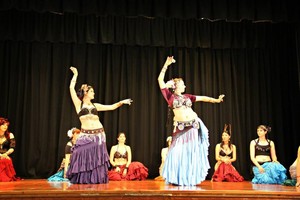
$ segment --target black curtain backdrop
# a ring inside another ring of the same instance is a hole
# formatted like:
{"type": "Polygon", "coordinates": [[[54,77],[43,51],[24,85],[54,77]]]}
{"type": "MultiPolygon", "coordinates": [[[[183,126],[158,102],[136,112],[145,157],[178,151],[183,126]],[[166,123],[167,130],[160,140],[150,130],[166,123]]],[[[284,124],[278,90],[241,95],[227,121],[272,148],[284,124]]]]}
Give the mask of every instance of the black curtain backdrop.
{"type": "MultiPolygon", "coordinates": [[[[43,1],[39,4],[35,1],[2,1],[0,16],[0,86],[2,90],[0,101],[0,116],[6,117],[11,121],[10,130],[15,134],[17,145],[14,155],[14,162],[18,175],[25,178],[47,178],[57,170],[64,155],[64,148],[67,141],[67,131],[74,126],[79,127],[80,123],[70,98],[69,85],[72,74],[68,67],[77,66],[79,73],[77,88],[84,83],[92,85],[96,92],[95,101],[104,104],[111,104],[126,98],[132,98],[135,102],[130,106],[125,105],[114,111],[100,112],[100,119],[106,129],[108,150],[115,144],[118,132],[123,131],[127,134],[127,144],[131,146],[134,160],[144,163],[149,169],[149,179],[157,176],[160,163],[160,151],[165,145],[165,138],[171,134],[171,124],[167,124],[168,116],[167,104],[161,94],[157,82],[158,75],[168,55],[174,55],[176,62],[169,69],[166,75],[166,80],[176,77],[182,77],[187,85],[186,93],[216,97],[220,94],[226,94],[224,104],[195,103],[193,107],[210,131],[210,142],[209,157],[211,169],[207,178],[211,178],[215,161],[214,146],[221,141],[221,134],[224,123],[231,123],[233,128],[232,142],[237,146],[237,160],[234,164],[246,179],[251,179],[250,169],[249,142],[257,137],[256,128],[260,123],[272,126],[272,131],[268,136],[276,145],[278,159],[287,169],[295,159],[299,141],[298,130],[300,103],[298,62],[299,52],[299,27],[294,18],[287,18],[287,14],[291,15],[295,14],[294,9],[283,12],[284,8],[290,8],[292,4],[287,4],[282,1],[269,1],[270,6],[275,9],[279,3],[286,6],[262,23],[263,19],[256,16],[256,21],[242,17],[229,22],[226,16],[233,13],[226,10],[227,15],[216,21],[212,18],[200,20],[203,16],[199,10],[187,17],[181,15],[175,16],[153,3],[148,17],[145,8],[138,3],[134,10],[130,10],[128,6],[124,9],[113,4],[120,1],[102,1],[114,9],[105,9],[104,15],[99,15],[100,3],[96,0],[97,7],[89,5],[89,12],[82,7],[78,10],[73,2],[83,5],[81,1],[43,1]]],[[[247,13],[253,13],[264,8],[256,5],[255,9],[250,7],[247,13]]],[[[232,2],[233,6],[246,9],[248,4],[242,5],[232,2]]],[[[132,5],[141,1],[128,1],[128,5],[132,5]]],[[[197,8],[210,5],[197,3],[197,8]]],[[[182,8],[182,13],[188,13],[182,8]]]]}
{"type": "Polygon", "coordinates": [[[269,21],[276,22],[285,21],[294,22],[299,20],[300,10],[297,0],[211,0],[155,0],[72,0],[0,0],[0,10],[6,10],[13,9],[40,12],[50,12],[59,14],[72,13],[76,13],[80,15],[89,15],[93,14],[99,16],[113,15],[116,16],[131,16],[129,17],[144,16],[154,18],[160,17],[165,18],[194,19],[208,19],[212,21],[220,20],[233,21],[249,20],[254,21],[269,21]]]}

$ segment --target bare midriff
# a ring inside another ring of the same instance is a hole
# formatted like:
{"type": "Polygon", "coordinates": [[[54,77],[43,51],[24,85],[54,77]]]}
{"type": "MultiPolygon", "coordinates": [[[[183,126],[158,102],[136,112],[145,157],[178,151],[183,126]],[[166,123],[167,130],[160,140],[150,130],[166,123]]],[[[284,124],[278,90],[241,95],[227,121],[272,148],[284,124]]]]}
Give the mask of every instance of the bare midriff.
{"type": "Polygon", "coordinates": [[[82,129],[91,130],[103,128],[103,126],[101,122],[99,120],[99,116],[97,115],[90,114],[82,116],[79,118],[81,122],[81,127],[82,129]]]}
{"type": "Polygon", "coordinates": [[[260,155],[256,156],[256,158],[257,162],[262,162],[260,163],[266,162],[270,162],[271,160],[270,156],[264,155],[260,155]]]}
{"type": "Polygon", "coordinates": [[[191,121],[198,118],[197,114],[189,107],[182,106],[182,107],[177,108],[173,109],[174,115],[174,121],[179,121],[183,122],[187,121],[191,121]]]}

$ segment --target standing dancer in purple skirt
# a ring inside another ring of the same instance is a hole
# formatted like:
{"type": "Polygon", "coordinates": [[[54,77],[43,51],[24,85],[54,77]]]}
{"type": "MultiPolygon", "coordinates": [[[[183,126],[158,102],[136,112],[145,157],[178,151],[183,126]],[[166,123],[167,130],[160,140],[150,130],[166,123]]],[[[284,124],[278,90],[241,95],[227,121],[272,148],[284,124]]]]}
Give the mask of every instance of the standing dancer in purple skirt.
{"type": "Polygon", "coordinates": [[[69,168],[67,172],[67,176],[71,183],[89,184],[104,183],[108,183],[108,178],[109,156],[107,151],[105,131],[102,124],[99,119],[98,111],[107,111],[116,109],[124,104],[130,105],[132,101],[131,99],[126,99],[111,105],[103,105],[99,103],[92,103],[95,94],[93,88],[87,84],[83,84],[76,94],[75,88],[78,72],[75,67],[70,67],[70,69],[73,73],[73,77],[70,83],[70,94],[81,123],[81,132],[78,137],[75,145],[72,150],[72,154],[69,168]]]}

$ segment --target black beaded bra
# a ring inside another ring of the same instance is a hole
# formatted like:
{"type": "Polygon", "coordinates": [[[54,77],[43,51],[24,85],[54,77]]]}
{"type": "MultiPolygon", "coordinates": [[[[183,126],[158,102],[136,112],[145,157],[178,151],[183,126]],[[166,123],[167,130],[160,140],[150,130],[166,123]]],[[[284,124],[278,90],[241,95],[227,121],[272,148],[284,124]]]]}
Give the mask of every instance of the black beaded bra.
{"type": "Polygon", "coordinates": [[[78,114],[79,117],[90,114],[97,115],[98,115],[98,112],[95,106],[89,107],[82,107],[82,106],[81,104],[81,109],[79,113],[78,114]]]}

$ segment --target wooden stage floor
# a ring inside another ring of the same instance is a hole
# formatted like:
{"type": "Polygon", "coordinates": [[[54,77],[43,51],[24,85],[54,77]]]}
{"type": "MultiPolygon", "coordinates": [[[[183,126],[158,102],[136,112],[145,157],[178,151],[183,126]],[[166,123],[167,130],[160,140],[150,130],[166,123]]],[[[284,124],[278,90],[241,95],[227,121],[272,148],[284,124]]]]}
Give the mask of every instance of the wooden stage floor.
{"type": "Polygon", "coordinates": [[[44,179],[28,179],[15,182],[0,182],[0,199],[11,200],[32,199],[36,200],[40,199],[47,200],[53,199],[62,200],[103,200],[119,200],[123,199],[130,200],[151,200],[149,199],[163,200],[212,199],[265,199],[300,199],[300,189],[292,186],[271,185],[253,184],[248,181],[237,183],[221,182],[221,183],[205,181],[196,186],[175,186],[167,184],[161,181],[148,180],[144,181],[111,181],[107,184],[71,184],[67,182],[49,182],[44,179]]]}

